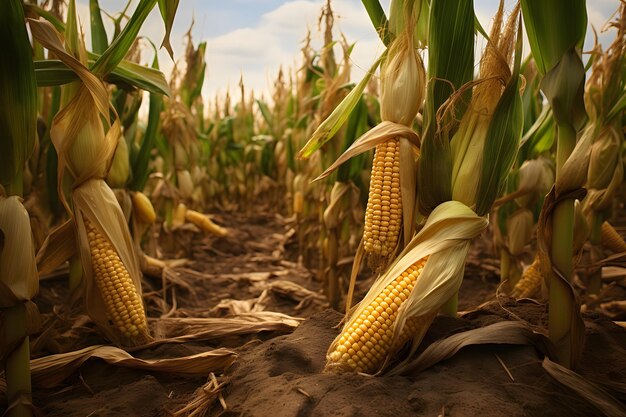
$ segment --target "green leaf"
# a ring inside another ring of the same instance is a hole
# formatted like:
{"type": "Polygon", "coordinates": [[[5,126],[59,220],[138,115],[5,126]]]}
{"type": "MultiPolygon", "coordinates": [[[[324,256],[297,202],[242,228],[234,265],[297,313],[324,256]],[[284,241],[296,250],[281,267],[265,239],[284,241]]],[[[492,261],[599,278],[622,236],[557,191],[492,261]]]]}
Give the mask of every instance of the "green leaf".
{"type": "Polygon", "coordinates": [[[521,20],[518,31],[513,74],[498,103],[488,129],[485,143],[483,159],[476,201],[476,212],[480,217],[489,213],[494,202],[501,192],[508,174],[511,170],[518,150],[524,121],[522,100],[519,91],[519,75],[522,49],[521,20]]]}
{"type": "Polygon", "coordinates": [[[361,0],[375,29],[383,43],[387,46],[391,40],[389,36],[388,23],[387,18],[381,5],[379,0],[361,0]]]}
{"type": "Polygon", "coordinates": [[[372,75],[376,70],[382,59],[387,55],[385,51],[381,56],[368,71],[364,77],[350,92],[333,111],[326,120],[323,121],[299,153],[297,158],[306,159],[332,138],[347,120],[359,101],[372,75]]]}
{"type": "Polygon", "coordinates": [[[272,129],[273,131],[273,116],[271,112],[271,111],[266,103],[256,98],[256,102],[263,118],[267,124],[271,132],[272,129]]]}
{"type": "MultiPolygon", "coordinates": [[[[150,172],[148,168],[152,150],[156,146],[157,138],[159,131],[161,110],[163,109],[163,95],[156,93],[151,93],[149,100],[149,109],[148,122],[142,143],[135,163],[132,167],[133,178],[128,186],[131,190],[139,191],[143,191],[147,182],[150,172]]],[[[155,52],[152,68],[156,71],[159,69],[158,56],[155,52]]]]}
{"type": "Polygon", "coordinates": [[[97,76],[103,77],[111,72],[124,58],[137,37],[142,25],[149,14],[156,4],[156,0],[141,0],[128,22],[120,34],[116,37],[105,51],[90,69],[97,76]]]}
{"type": "MultiPolygon", "coordinates": [[[[435,117],[437,111],[450,95],[473,78],[474,56],[474,37],[475,17],[472,0],[447,1],[443,0],[432,0],[430,8],[428,74],[429,81],[424,111],[424,129],[422,138],[418,182],[420,210],[426,215],[440,204],[452,198],[451,182],[452,160],[449,141],[456,126],[455,120],[460,120],[465,108],[461,105],[456,106],[454,120],[445,121],[446,129],[438,129],[435,117]]],[[[458,103],[469,103],[471,96],[470,88],[458,103]]]]}
{"type": "MultiPolygon", "coordinates": [[[[427,97],[426,105],[425,124],[434,122],[435,113],[454,91],[473,79],[474,61],[474,36],[475,18],[472,0],[447,1],[443,0],[433,0],[431,4],[428,58],[428,79],[433,80],[429,84],[429,97],[427,97]]],[[[455,110],[456,120],[460,119],[465,110],[464,106],[458,106],[455,110]]],[[[471,96],[471,89],[468,89],[468,94],[463,96],[462,102],[469,103],[471,96]]]]}
{"type": "Polygon", "coordinates": [[[24,3],[24,9],[27,15],[34,14],[43,18],[52,24],[55,28],[55,29],[61,33],[65,33],[65,24],[54,15],[40,6],[30,3],[24,3]]]}
{"type": "Polygon", "coordinates": [[[549,71],[560,61],[562,56],[570,49],[582,47],[587,25],[587,17],[585,0],[522,0],[521,4],[525,27],[532,52],[540,72],[544,75],[549,71]]]}
{"type": "Polygon", "coordinates": [[[25,163],[33,152],[37,133],[36,129],[37,111],[38,106],[36,84],[32,59],[32,50],[26,28],[22,4],[22,0],[5,0],[0,2],[0,36],[4,39],[8,40],[0,50],[0,110],[0,167],[0,182],[7,190],[9,194],[22,195],[22,174],[25,163]]]}
{"type": "MultiPolygon", "coordinates": [[[[154,93],[168,95],[170,94],[169,86],[163,74],[159,70],[146,67],[124,60],[108,75],[105,78],[106,81],[116,84],[129,85],[154,93]]],[[[59,60],[34,61],[35,73],[37,80],[37,85],[41,87],[62,85],[79,79],[74,72],[59,60]]],[[[98,58],[97,54],[89,54],[90,57],[98,58]]],[[[88,63],[94,63],[96,59],[89,59],[88,63]]]]}
{"type": "MultiPolygon", "coordinates": [[[[367,114],[367,108],[363,99],[361,98],[355,109],[350,116],[346,126],[343,143],[339,153],[345,152],[355,140],[359,138],[364,132],[361,128],[363,125],[363,121],[366,120],[367,114]]],[[[344,182],[349,181],[354,170],[352,168],[353,165],[362,165],[362,161],[360,155],[351,159],[346,163],[342,164],[338,169],[337,174],[337,181],[344,182]]]]}
{"type": "Polygon", "coordinates": [[[158,2],[160,11],[165,25],[165,33],[164,38],[162,42],[161,47],[165,47],[169,54],[171,59],[174,60],[173,52],[170,41],[170,37],[174,19],[179,2],[179,0],[159,0],[158,2]]]}
{"type": "Polygon", "coordinates": [[[564,124],[571,125],[576,131],[582,128],[587,119],[584,101],[584,93],[585,75],[584,66],[580,56],[574,48],[570,48],[562,57],[554,67],[546,73],[541,82],[541,87],[553,110],[554,117],[558,125],[564,124]]]}
{"type": "Polygon", "coordinates": [[[101,54],[105,51],[108,46],[108,42],[107,35],[102,18],[98,0],[89,0],[90,12],[91,36],[93,52],[101,54]]]}

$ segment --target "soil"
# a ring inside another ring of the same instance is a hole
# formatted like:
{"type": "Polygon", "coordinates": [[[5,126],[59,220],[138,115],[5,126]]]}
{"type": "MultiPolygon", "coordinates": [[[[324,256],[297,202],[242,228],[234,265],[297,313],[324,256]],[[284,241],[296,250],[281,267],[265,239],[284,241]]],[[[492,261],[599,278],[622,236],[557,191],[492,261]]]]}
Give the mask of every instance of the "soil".
{"type": "MultiPolygon", "coordinates": [[[[131,350],[132,356],[145,359],[177,358],[226,347],[236,354],[233,364],[212,374],[190,376],[112,365],[98,359],[90,359],[59,383],[43,386],[34,381],[33,400],[39,415],[52,417],[95,416],[168,416],[188,406],[186,415],[207,416],[416,416],[585,416],[606,415],[584,396],[549,376],[542,366],[544,350],[540,343],[526,345],[486,344],[463,347],[456,354],[416,374],[391,376],[339,375],[323,373],[326,351],[337,333],[342,314],[327,307],[315,273],[298,264],[298,250],[289,219],[267,214],[223,213],[214,217],[217,222],[228,226],[230,235],[222,238],[205,236],[185,230],[175,237],[187,242],[189,264],[166,270],[162,278],[146,277],[143,288],[149,316],[155,327],[160,316],[175,319],[228,317],[242,312],[269,311],[303,319],[298,326],[285,324],[267,329],[254,329],[131,350]]],[[[484,241],[473,246],[459,298],[460,318],[438,316],[425,337],[420,350],[434,342],[460,332],[504,321],[525,320],[537,333],[545,333],[547,312],[545,304],[495,297],[499,283],[498,262],[484,241]]],[[[67,290],[67,274],[62,272],[42,282],[37,302],[44,324],[31,341],[33,358],[72,351],[98,344],[108,345],[67,290]]],[[[576,371],[626,411],[626,331],[604,316],[590,313],[585,316],[586,342],[582,363],[576,371]]],[[[188,328],[168,329],[169,337],[188,328]]],[[[0,416],[7,403],[0,393],[0,416]]]]}

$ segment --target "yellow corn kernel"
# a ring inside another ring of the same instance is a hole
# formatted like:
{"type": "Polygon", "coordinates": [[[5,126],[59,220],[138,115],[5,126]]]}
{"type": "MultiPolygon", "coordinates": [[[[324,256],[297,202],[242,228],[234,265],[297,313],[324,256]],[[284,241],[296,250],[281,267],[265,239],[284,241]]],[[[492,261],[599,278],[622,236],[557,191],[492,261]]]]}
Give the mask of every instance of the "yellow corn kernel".
{"type": "Polygon", "coordinates": [[[543,277],[541,271],[541,265],[539,255],[537,254],[534,259],[533,263],[523,272],[522,276],[513,289],[511,295],[516,298],[530,298],[538,296],[541,290],[543,277]]]}
{"type": "Polygon", "coordinates": [[[368,257],[368,263],[374,271],[378,272],[385,268],[397,245],[402,222],[402,204],[400,186],[400,142],[396,139],[392,139],[376,146],[370,181],[369,196],[365,215],[364,236],[364,250],[368,257]]]}
{"type": "Polygon", "coordinates": [[[85,225],[90,248],[92,267],[95,281],[103,300],[107,316],[121,333],[128,337],[135,337],[148,334],[148,327],[142,300],[125,266],[108,238],[102,235],[89,220],[85,218],[85,225]]]}
{"type": "Polygon", "coordinates": [[[626,243],[624,240],[614,228],[611,224],[606,221],[601,225],[601,237],[602,245],[606,248],[615,253],[626,252],[626,243]]]}
{"type": "Polygon", "coordinates": [[[394,325],[401,305],[409,296],[428,259],[423,258],[412,265],[387,286],[380,295],[365,308],[347,330],[342,333],[333,351],[328,355],[326,368],[327,372],[334,369],[343,370],[351,370],[355,372],[375,373],[380,370],[386,359],[398,350],[417,333],[430,318],[416,317],[408,319],[396,343],[392,346],[394,325]]]}

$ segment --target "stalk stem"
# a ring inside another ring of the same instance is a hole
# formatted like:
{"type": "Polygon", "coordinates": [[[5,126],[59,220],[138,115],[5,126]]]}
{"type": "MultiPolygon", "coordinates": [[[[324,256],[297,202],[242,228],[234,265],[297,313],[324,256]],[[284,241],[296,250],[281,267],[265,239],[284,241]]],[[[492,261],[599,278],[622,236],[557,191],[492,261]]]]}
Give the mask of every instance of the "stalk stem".
{"type": "MultiPolygon", "coordinates": [[[[553,271],[550,276],[549,311],[549,335],[556,348],[557,361],[562,365],[571,368],[571,359],[572,345],[577,342],[572,339],[571,329],[573,319],[572,315],[574,302],[572,298],[570,288],[553,271]]],[[[573,270],[574,206],[574,200],[568,199],[559,202],[552,215],[553,219],[552,228],[551,260],[553,267],[563,275],[568,282],[572,282],[573,270]]],[[[558,124],[557,159],[557,182],[562,168],[575,146],[576,133],[573,127],[567,124],[558,124]]]]}
{"type": "Polygon", "coordinates": [[[5,347],[14,348],[6,355],[5,362],[5,368],[7,400],[9,407],[6,413],[7,417],[33,417],[32,402],[32,395],[30,373],[30,360],[29,339],[26,330],[26,307],[22,304],[17,305],[3,310],[4,316],[4,334],[3,343],[5,347]]]}
{"type": "MultiPolygon", "coordinates": [[[[589,238],[592,245],[590,258],[592,265],[596,265],[602,258],[601,228],[604,221],[603,215],[593,212],[590,227],[590,234],[589,238]]],[[[596,266],[591,266],[588,273],[588,278],[587,289],[589,294],[598,294],[602,286],[601,273],[601,268],[596,266]]]]}

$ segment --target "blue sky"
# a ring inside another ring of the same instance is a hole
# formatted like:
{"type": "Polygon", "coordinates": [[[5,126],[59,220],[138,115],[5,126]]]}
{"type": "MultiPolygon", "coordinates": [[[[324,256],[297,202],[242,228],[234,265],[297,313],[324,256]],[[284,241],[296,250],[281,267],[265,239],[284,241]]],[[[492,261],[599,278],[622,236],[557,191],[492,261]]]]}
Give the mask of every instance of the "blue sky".
{"type": "MultiPolygon", "coordinates": [[[[192,33],[195,42],[207,40],[207,70],[203,92],[205,99],[224,94],[229,87],[233,92],[242,74],[246,87],[260,93],[267,91],[278,71],[279,66],[294,67],[298,64],[299,53],[307,28],[311,29],[315,46],[321,46],[321,37],[317,32],[317,18],[326,0],[181,0],[173,29],[172,40],[176,60],[184,58],[184,36],[193,18],[195,22],[192,33]]],[[[352,77],[357,81],[383,49],[369,20],[360,0],[332,0],[336,15],[336,30],[344,33],[349,42],[356,42],[352,57],[353,66],[352,77]]],[[[587,0],[589,21],[598,31],[619,5],[619,0],[587,0]]],[[[156,8],[148,19],[140,34],[157,41],[163,37],[163,26],[156,8]]],[[[480,22],[487,28],[498,4],[498,0],[475,0],[475,9],[480,22]]],[[[122,10],[126,0],[100,0],[100,5],[103,10],[114,14],[122,10]]],[[[77,0],[79,13],[89,40],[88,0],[77,0]]],[[[159,55],[162,70],[169,76],[174,64],[164,50],[159,55]]],[[[605,34],[599,37],[605,46],[610,42],[613,34],[605,34]]],[[[148,63],[152,58],[152,53],[146,49],[143,60],[148,63]]],[[[592,32],[588,30],[586,46],[592,45],[592,32]]],[[[381,4],[388,11],[390,0],[382,0],[381,4]]],[[[485,42],[478,40],[477,51],[483,47],[485,42]]],[[[507,0],[506,4],[510,10],[513,1],[507,0]]]]}

